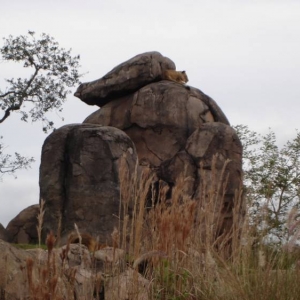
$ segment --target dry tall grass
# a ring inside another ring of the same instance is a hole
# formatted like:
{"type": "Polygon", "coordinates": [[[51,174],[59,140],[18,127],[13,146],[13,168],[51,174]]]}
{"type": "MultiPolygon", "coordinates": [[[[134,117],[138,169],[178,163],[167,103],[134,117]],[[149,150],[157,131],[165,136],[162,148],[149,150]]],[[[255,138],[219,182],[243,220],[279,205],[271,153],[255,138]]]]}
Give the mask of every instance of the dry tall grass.
{"type": "MultiPolygon", "coordinates": [[[[226,171],[227,161],[221,170],[216,170],[214,161],[210,177],[201,176],[208,181],[202,183],[201,192],[195,200],[185,197],[182,192],[186,178],[182,178],[177,182],[172,194],[172,200],[167,202],[160,201],[154,205],[154,201],[150,210],[145,208],[145,203],[149,203],[147,191],[152,190],[152,184],[156,179],[148,169],[144,172],[140,183],[132,182],[128,186],[132,187],[137,185],[134,191],[129,193],[127,198],[134,199],[134,209],[131,221],[129,235],[130,245],[128,253],[133,262],[133,268],[139,269],[151,283],[151,290],[149,294],[149,299],[171,300],[214,299],[250,299],[260,300],[277,299],[298,299],[300,294],[299,276],[300,272],[298,268],[299,253],[282,249],[273,249],[263,243],[259,236],[253,236],[253,229],[248,226],[247,214],[241,220],[241,214],[243,202],[241,189],[237,191],[233,199],[234,203],[232,214],[234,223],[229,231],[220,234],[220,226],[222,222],[220,215],[226,189],[227,177],[226,171]],[[252,243],[254,237],[256,242],[252,243]]],[[[128,240],[128,233],[123,227],[123,240],[128,240]]],[[[129,217],[125,213],[126,227],[129,217]]],[[[157,193],[163,195],[163,189],[157,193]]],[[[138,299],[134,294],[131,299],[138,299]]],[[[155,194],[152,199],[157,199],[155,194]]]]}
{"type": "MultiPolygon", "coordinates": [[[[165,201],[163,186],[158,192],[153,187],[153,183],[157,180],[150,169],[144,168],[143,173],[138,175],[138,166],[136,170],[135,176],[131,176],[125,163],[121,163],[120,180],[121,199],[120,204],[120,228],[113,233],[113,241],[114,247],[118,246],[125,250],[127,254],[119,270],[114,272],[116,282],[122,274],[125,266],[136,271],[134,276],[128,284],[129,300],[141,300],[139,292],[140,286],[138,271],[149,280],[148,300],[211,300],[240,300],[299,299],[300,291],[300,269],[298,268],[299,254],[289,247],[287,252],[283,249],[273,249],[263,244],[259,237],[255,236],[256,244],[252,243],[252,228],[248,227],[247,214],[241,223],[240,213],[243,202],[241,189],[234,195],[233,224],[229,231],[220,233],[220,227],[223,221],[220,217],[220,203],[223,203],[227,183],[226,165],[230,162],[226,162],[222,170],[215,170],[215,163],[209,177],[202,176],[208,182],[201,182],[203,188],[196,199],[191,199],[183,195],[182,190],[187,179],[183,178],[179,179],[173,191],[171,201],[165,201]]],[[[51,263],[51,245],[48,245],[49,253],[48,269],[45,276],[46,282],[42,281],[44,288],[39,290],[31,278],[33,263],[29,261],[27,267],[28,282],[31,295],[39,293],[53,294],[52,298],[38,298],[32,297],[32,299],[61,299],[55,296],[55,282],[59,276],[51,263]]],[[[117,297],[109,300],[121,299],[117,297]]]]}

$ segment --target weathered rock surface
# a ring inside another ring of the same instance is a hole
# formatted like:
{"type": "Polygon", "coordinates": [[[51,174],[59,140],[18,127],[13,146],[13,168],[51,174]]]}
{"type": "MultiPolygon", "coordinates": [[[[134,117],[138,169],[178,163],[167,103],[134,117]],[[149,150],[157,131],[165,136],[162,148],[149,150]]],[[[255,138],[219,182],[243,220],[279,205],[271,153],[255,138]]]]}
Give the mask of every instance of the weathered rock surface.
{"type": "Polygon", "coordinates": [[[89,105],[95,105],[102,106],[117,97],[124,96],[139,89],[148,84],[160,80],[163,72],[167,69],[171,69],[175,70],[175,64],[168,58],[164,57],[158,52],[148,52],[136,56],[121,64],[116,67],[100,79],[87,83],[81,84],[74,95],[89,105]]]}
{"type": "Polygon", "coordinates": [[[215,214],[219,222],[218,231],[220,235],[224,232],[229,232],[233,218],[234,193],[241,187],[242,177],[242,146],[234,130],[230,127],[226,116],[214,101],[197,89],[166,81],[146,85],[135,93],[112,101],[85,119],[84,123],[97,124],[116,127],[124,131],[132,140],[136,147],[140,165],[152,167],[157,175],[157,190],[163,183],[167,201],[171,201],[174,191],[179,185],[183,195],[195,199],[200,199],[203,186],[211,183],[213,174],[221,181],[225,182],[228,175],[228,181],[224,197],[222,197],[223,190],[219,192],[221,201],[216,207],[223,215],[215,214]],[[224,177],[221,179],[223,166],[229,160],[224,177]],[[213,159],[216,154],[217,156],[214,164],[213,159]]]}
{"type": "Polygon", "coordinates": [[[47,251],[38,248],[36,249],[25,250],[16,248],[5,242],[0,240],[0,291],[1,299],[11,300],[28,299],[34,295],[38,299],[45,299],[45,295],[51,292],[52,296],[58,299],[98,299],[102,300],[119,299],[128,299],[128,296],[136,295],[136,299],[147,300],[149,294],[150,282],[135,271],[127,267],[122,271],[120,271],[119,260],[122,259],[122,265],[126,266],[123,251],[120,249],[103,248],[98,254],[103,262],[99,270],[97,262],[98,258],[88,251],[85,246],[77,244],[73,244],[52,250],[51,254],[47,251]],[[108,261],[105,258],[113,257],[118,252],[118,257],[108,261]],[[50,288],[49,282],[56,285],[54,290],[50,288]],[[103,277],[104,271],[109,279],[107,280],[103,277]],[[33,279],[30,284],[29,278],[33,279]]]}
{"type": "Polygon", "coordinates": [[[108,281],[107,286],[105,290],[105,295],[106,299],[114,299],[125,300],[130,299],[147,300],[151,298],[149,296],[151,288],[151,283],[146,279],[141,276],[136,270],[129,269],[124,272],[120,274],[117,278],[110,278],[108,281]]]}
{"type": "MultiPolygon", "coordinates": [[[[186,153],[191,157],[196,167],[196,173],[194,173],[194,186],[188,189],[188,196],[193,194],[192,198],[200,198],[204,188],[214,189],[218,196],[219,201],[215,205],[215,224],[218,224],[218,235],[230,232],[233,222],[233,214],[234,204],[238,205],[238,202],[234,203],[236,193],[241,190],[242,184],[242,147],[239,139],[234,129],[227,125],[216,122],[206,124],[194,131],[187,141],[185,149],[186,153]]],[[[244,207],[241,203],[240,211],[236,209],[236,213],[240,213],[241,220],[244,213],[244,207]]],[[[168,169],[164,170],[168,174],[173,168],[171,162],[168,169]]],[[[190,164],[183,166],[183,170],[189,170],[190,164]]],[[[166,176],[166,180],[171,177],[166,176]]],[[[188,176],[192,176],[190,173],[188,176]]]]}
{"type": "Polygon", "coordinates": [[[38,243],[37,226],[37,218],[39,210],[39,205],[35,204],[37,205],[32,205],[28,207],[23,210],[13,219],[9,223],[6,228],[7,236],[7,241],[13,243],[27,244],[32,243],[38,243]]]}
{"type": "Polygon", "coordinates": [[[167,81],[161,81],[161,82],[150,84],[144,87],[137,92],[128,96],[118,99],[109,103],[85,119],[84,123],[97,124],[116,127],[124,131],[133,141],[137,149],[140,164],[149,164],[153,166],[158,166],[164,161],[173,157],[176,153],[184,148],[187,140],[191,134],[205,123],[210,122],[221,122],[228,125],[230,124],[221,110],[213,100],[198,90],[193,88],[187,88],[179,84],[167,81]]]}
{"type": "MultiPolygon", "coordinates": [[[[107,274],[111,280],[106,283],[102,274],[109,271],[106,265],[101,269],[96,268],[95,258],[93,254],[89,252],[85,246],[77,244],[72,244],[68,247],[55,248],[49,255],[49,252],[38,248],[27,250],[19,249],[5,242],[0,240],[0,291],[1,299],[11,300],[28,299],[32,299],[34,295],[38,299],[45,299],[50,292],[55,299],[98,299],[102,300],[107,299],[115,299],[109,296],[114,295],[121,291],[128,294],[129,287],[125,285],[123,277],[132,274],[133,270],[124,270],[124,276],[118,272],[107,274]],[[104,288],[108,295],[104,296],[104,288]]],[[[145,288],[149,286],[149,282],[138,274],[138,280],[145,285],[138,290],[145,292],[145,288]]],[[[106,252],[108,256],[111,251],[111,248],[105,249],[101,250],[106,252]]],[[[113,249],[118,253],[123,251],[120,249],[113,249]]],[[[116,262],[116,266],[112,270],[118,267],[116,262]]]]}
{"type": "Polygon", "coordinates": [[[74,230],[74,222],[80,230],[89,233],[95,237],[99,235],[99,243],[110,243],[110,236],[115,226],[118,227],[119,221],[118,217],[120,204],[119,171],[121,161],[124,160],[130,172],[134,172],[137,158],[134,144],[124,132],[116,128],[89,124],[75,124],[62,127],[51,134],[44,143],[42,151],[42,161],[40,169],[40,190],[41,198],[45,201],[44,230],[44,235],[51,230],[61,235],[64,242],[67,235],[74,230]]]}

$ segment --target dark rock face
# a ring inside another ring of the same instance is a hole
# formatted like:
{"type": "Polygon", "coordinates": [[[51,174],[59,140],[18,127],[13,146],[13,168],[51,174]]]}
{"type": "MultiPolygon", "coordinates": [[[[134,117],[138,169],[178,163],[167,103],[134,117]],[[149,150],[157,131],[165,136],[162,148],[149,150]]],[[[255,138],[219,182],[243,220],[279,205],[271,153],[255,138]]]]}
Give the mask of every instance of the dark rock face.
{"type": "Polygon", "coordinates": [[[15,218],[10,221],[6,228],[7,237],[7,241],[13,243],[27,244],[34,243],[38,243],[37,227],[38,221],[37,223],[37,218],[39,211],[39,205],[31,205],[25,209],[20,212],[15,218]]]}
{"type": "Polygon", "coordinates": [[[117,97],[123,96],[135,91],[144,86],[152,82],[160,80],[163,72],[168,69],[172,69],[175,70],[175,64],[169,59],[163,56],[158,52],[148,52],[136,56],[116,67],[100,79],[87,83],[81,84],[74,95],[89,105],[97,105],[100,107],[117,97]]]}
{"type": "Polygon", "coordinates": [[[136,163],[136,156],[134,144],[126,134],[116,128],[87,124],[79,125],[66,125],[55,131],[46,139],[42,151],[42,161],[40,169],[40,176],[41,198],[45,200],[44,233],[51,231],[60,232],[63,238],[74,229],[74,222],[81,231],[87,232],[94,236],[99,236],[102,243],[106,243],[115,226],[118,226],[119,205],[120,201],[119,178],[119,171],[121,160],[125,161],[130,170],[134,171],[136,163]]]}
{"type": "MultiPolygon", "coordinates": [[[[221,217],[217,212],[215,215],[215,223],[218,224],[218,232],[220,235],[225,232],[229,232],[232,226],[235,195],[242,187],[242,146],[236,133],[230,126],[216,122],[206,124],[194,131],[187,141],[185,150],[197,166],[197,171],[195,175],[195,181],[200,183],[194,189],[194,197],[200,197],[204,185],[213,186],[219,198],[223,201],[216,204],[216,211],[221,213],[221,217]],[[218,185],[226,182],[225,193],[222,187],[218,190],[218,185]],[[223,173],[223,167],[225,172],[223,173]]],[[[239,212],[241,217],[244,215],[243,206],[241,206],[239,212]]]]}

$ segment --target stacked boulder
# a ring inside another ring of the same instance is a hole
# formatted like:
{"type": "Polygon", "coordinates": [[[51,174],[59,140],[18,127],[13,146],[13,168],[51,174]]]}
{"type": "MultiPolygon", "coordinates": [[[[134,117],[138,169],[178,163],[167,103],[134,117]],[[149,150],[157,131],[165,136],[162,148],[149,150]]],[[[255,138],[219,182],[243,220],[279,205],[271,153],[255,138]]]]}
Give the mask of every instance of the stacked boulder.
{"type": "Polygon", "coordinates": [[[215,101],[196,88],[163,79],[163,73],[167,70],[175,70],[175,64],[169,59],[156,52],[149,52],[138,55],[116,67],[102,78],[79,86],[74,95],[89,105],[96,105],[101,108],[86,118],[82,124],[67,125],[57,130],[48,137],[43,145],[40,172],[40,194],[45,203],[44,230],[58,232],[64,238],[74,229],[74,222],[82,230],[99,237],[101,242],[106,242],[114,228],[119,225],[120,195],[120,163],[125,160],[131,177],[136,175],[137,165],[139,170],[146,168],[151,169],[156,179],[154,185],[158,190],[163,184],[165,192],[165,201],[172,201],[172,194],[179,184],[183,197],[197,200],[203,191],[203,183],[211,182],[212,170],[222,180],[226,181],[226,189],[218,206],[219,234],[229,231],[232,225],[235,193],[240,187],[242,182],[242,146],[235,132],[231,127],[226,117],[215,101]],[[222,177],[224,164],[226,164],[226,176],[222,177]]]}

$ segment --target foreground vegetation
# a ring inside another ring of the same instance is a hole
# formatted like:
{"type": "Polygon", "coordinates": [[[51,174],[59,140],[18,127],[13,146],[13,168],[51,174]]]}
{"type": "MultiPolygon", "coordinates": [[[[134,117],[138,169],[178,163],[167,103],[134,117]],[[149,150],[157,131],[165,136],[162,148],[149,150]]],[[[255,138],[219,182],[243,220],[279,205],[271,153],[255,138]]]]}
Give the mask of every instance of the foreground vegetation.
{"type": "MultiPolygon", "coordinates": [[[[265,233],[250,221],[247,214],[241,220],[242,191],[237,191],[234,201],[233,225],[231,230],[221,235],[218,230],[219,218],[218,203],[223,200],[215,195],[216,187],[221,188],[219,195],[223,194],[222,178],[216,177],[213,171],[210,186],[203,197],[196,201],[182,196],[180,183],[173,193],[172,200],[167,203],[161,202],[149,208],[149,190],[153,181],[151,173],[144,173],[138,185],[123,169],[121,173],[121,205],[120,228],[112,233],[111,245],[126,250],[126,256],[114,272],[115,280],[124,272],[124,267],[137,271],[127,286],[129,299],[173,300],[218,299],[223,300],[247,299],[251,300],[286,299],[298,299],[300,292],[300,252],[295,239],[290,239],[287,243],[280,245],[265,242],[265,233]],[[145,294],[141,294],[141,286],[138,271],[148,280],[146,288],[148,298],[144,298],[145,294]],[[134,206],[132,218],[127,213],[130,204],[134,206]]],[[[32,261],[27,261],[27,283],[32,299],[62,299],[57,286],[64,267],[64,262],[59,270],[52,264],[53,260],[51,256],[55,241],[53,235],[48,235],[47,242],[49,259],[45,269],[40,271],[44,276],[37,280],[32,277],[32,270],[36,264],[32,261]]],[[[103,293],[98,292],[100,287],[106,287],[107,280],[103,274],[91,283],[89,294],[96,299],[103,299],[103,293]]],[[[294,237],[299,234],[297,221],[290,216],[294,237]]],[[[75,299],[73,291],[74,285],[69,284],[69,299],[75,299]]],[[[117,290],[113,299],[126,299],[117,290]]],[[[39,217],[39,226],[42,226],[43,207],[39,217]]],[[[64,261],[67,256],[68,247],[61,255],[64,261]]],[[[69,281],[74,280],[74,273],[69,281]]],[[[291,214],[296,215],[292,209],[291,214]]]]}
{"type": "MultiPolygon", "coordinates": [[[[230,229],[221,233],[220,225],[224,223],[220,213],[226,189],[226,165],[231,162],[226,161],[222,170],[213,169],[216,163],[212,162],[211,178],[200,176],[208,181],[201,183],[201,193],[192,199],[185,197],[182,191],[187,178],[179,178],[172,192],[172,199],[165,200],[163,187],[159,192],[151,186],[155,180],[150,169],[145,168],[142,174],[131,176],[126,168],[126,162],[120,166],[120,217],[119,227],[114,230],[108,245],[125,250],[126,255],[110,264],[104,264],[103,272],[99,275],[95,267],[93,276],[87,286],[82,287],[87,299],[172,300],[220,300],[242,299],[249,300],[298,299],[300,294],[300,249],[299,244],[300,228],[299,211],[300,179],[300,133],[280,150],[275,143],[275,135],[271,132],[265,136],[259,137],[244,126],[236,127],[244,146],[244,186],[237,191],[234,197],[234,208],[232,212],[232,225],[230,229]],[[133,275],[127,283],[127,296],[124,292],[119,283],[125,270],[131,270],[133,275]],[[116,283],[114,293],[104,299],[104,292],[108,289],[111,277],[116,283]],[[145,281],[141,284],[141,273],[145,281]]],[[[77,299],[75,281],[76,271],[66,270],[70,244],[59,254],[61,265],[57,266],[55,254],[55,237],[51,233],[47,238],[48,258],[43,266],[38,260],[28,259],[23,272],[25,287],[30,300],[47,299],[51,300],[66,299],[61,296],[61,286],[67,291],[68,299],[77,299]]],[[[38,234],[41,248],[41,238],[44,210],[42,201],[38,218],[38,234]]],[[[77,228],[78,236],[80,241],[80,229],[77,228]]]]}
{"type": "MultiPolygon", "coordinates": [[[[146,268],[146,277],[152,282],[150,299],[172,300],[195,299],[263,299],[298,299],[300,290],[299,281],[300,277],[300,252],[296,242],[299,235],[298,221],[294,219],[296,211],[292,210],[289,217],[290,225],[293,229],[293,239],[288,239],[286,244],[274,244],[265,242],[265,231],[260,230],[260,225],[249,220],[250,216],[246,212],[245,219],[241,219],[240,214],[243,201],[241,191],[236,192],[232,230],[222,235],[218,231],[219,213],[216,209],[223,199],[215,196],[216,187],[227,188],[223,185],[224,179],[216,176],[213,169],[206,195],[196,201],[182,198],[180,184],[174,192],[171,204],[167,207],[162,203],[158,204],[149,212],[144,211],[143,195],[139,197],[132,225],[132,252],[135,259],[148,252],[154,254],[146,268]],[[194,219],[198,226],[194,226],[194,219]],[[202,203],[201,208],[198,203],[202,203]]],[[[260,221],[264,222],[263,212],[260,221]]]]}

